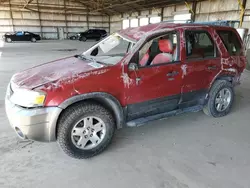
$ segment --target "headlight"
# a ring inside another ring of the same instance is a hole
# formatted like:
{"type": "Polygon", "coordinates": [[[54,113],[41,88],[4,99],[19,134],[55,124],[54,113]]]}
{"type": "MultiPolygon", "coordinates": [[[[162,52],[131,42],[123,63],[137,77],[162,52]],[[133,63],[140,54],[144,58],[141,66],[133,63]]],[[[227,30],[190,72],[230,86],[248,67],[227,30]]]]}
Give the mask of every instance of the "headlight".
{"type": "Polygon", "coordinates": [[[34,91],[25,89],[17,89],[10,98],[10,101],[15,104],[20,106],[29,108],[30,107],[36,107],[43,106],[45,101],[46,95],[45,93],[41,92],[34,91]]]}

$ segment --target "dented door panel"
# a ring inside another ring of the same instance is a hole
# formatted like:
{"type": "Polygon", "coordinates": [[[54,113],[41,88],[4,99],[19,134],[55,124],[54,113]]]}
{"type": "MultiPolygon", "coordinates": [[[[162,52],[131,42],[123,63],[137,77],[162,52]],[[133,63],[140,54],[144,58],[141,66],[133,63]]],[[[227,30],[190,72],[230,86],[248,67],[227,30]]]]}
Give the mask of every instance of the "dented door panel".
{"type": "Polygon", "coordinates": [[[192,92],[195,91],[209,88],[210,83],[219,72],[221,67],[220,64],[220,58],[214,58],[216,59],[202,60],[197,60],[187,61],[182,65],[182,69],[185,69],[185,73],[183,76],[183,82],[182,93],[192,92]]]}
{"type": "Polygon", "coordinates": [[[128,75],[131,80],[134,84],[133,84],[126,88],[126,93],[127,97],[126,98],[128,106],[129,113],[132,114],[136,113],[138,115],[135,117],[139,117],[143,114],[150,109],[150,113],[145,113],[152,115],[158,113],[172,110],[176,109],[180,98],[181,86],[182,79],[181,72],[180,63],[174,63],[172,64],[168,64],[155,66],[151,66],[143,68],[141,68],[137,71],[133,72],[129,72],[128,75]]]}
{"type": "MultiPolygon", "coordinates": [[[[217,41],[213,38],[213,34],[211,30],[205,28],[193,29],[188,29],[190,28],[186,29],[189,31],[200,32],[206,34],[210,39],[210,44],[215,43],[213,44],[217,47],[214,48],[214,53],[216,57],[208,57],[206,58],[202,57],[198,58],[188,59],[186,54],[188,50],[185,48],[187,47],[186,42],[185,31],[183,31],[182,36],[182,41],[183,39],[185,45],[181,46],[186,50],[182,51],[183,61],[182,67],[183,73],[183,80],[182,93],[185,94],[190,92],[194,92],[207,90],[210,86],[210,84],[218,74],[220,72],[221,68],[221,51],[216,49],[218,48],[217,41]]],[[[193,98],[189,100],[196,100],[193,98]]]]}

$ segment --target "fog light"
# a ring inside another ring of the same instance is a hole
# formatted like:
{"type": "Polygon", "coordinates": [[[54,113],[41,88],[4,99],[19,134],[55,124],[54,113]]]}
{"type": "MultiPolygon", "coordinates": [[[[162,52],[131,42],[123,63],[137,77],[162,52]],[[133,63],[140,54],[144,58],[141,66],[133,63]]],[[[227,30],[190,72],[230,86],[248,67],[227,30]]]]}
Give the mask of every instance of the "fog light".
{"type": "Polygon", "coordinates": [[[25,137],[21,130],[17,127],[15,127],[15,130],[17,134],[20,138],[25,139],[25,137]]]}

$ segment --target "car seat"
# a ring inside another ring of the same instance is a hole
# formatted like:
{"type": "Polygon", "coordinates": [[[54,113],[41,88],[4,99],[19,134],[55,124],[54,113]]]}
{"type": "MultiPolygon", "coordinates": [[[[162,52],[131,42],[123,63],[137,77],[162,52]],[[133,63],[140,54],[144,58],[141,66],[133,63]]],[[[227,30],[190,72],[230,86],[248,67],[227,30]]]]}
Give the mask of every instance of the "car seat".
{"type": "Polygon", "coordinates": [[[173,42],[172,44],[171,40],[167,39],[162,39],[158,41],[159,51],[160,49],[161,53],[157,55],[156,55],[151,64],[152,65],[165,63],[172,62],[173,60],[173,42]]]}

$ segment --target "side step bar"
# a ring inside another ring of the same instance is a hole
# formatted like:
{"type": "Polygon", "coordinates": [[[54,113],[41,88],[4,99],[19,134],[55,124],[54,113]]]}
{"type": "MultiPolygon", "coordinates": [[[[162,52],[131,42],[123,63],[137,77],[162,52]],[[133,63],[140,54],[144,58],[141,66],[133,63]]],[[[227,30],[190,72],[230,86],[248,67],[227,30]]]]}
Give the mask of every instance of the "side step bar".
{"type": "Polygon", "coordinates": [[[203,106],[197,105],[199,106],[187,107],[189,108],[180,109],[168,112],[163,113],[150,116],[137,119],[128,122],[125,124],[129,127],[138,127],[143,125],[147,123],[152,121],[165,119],[165,118],[177,115],[188,112],[197,112],[202,110],[203,108],[203,106]]]}

